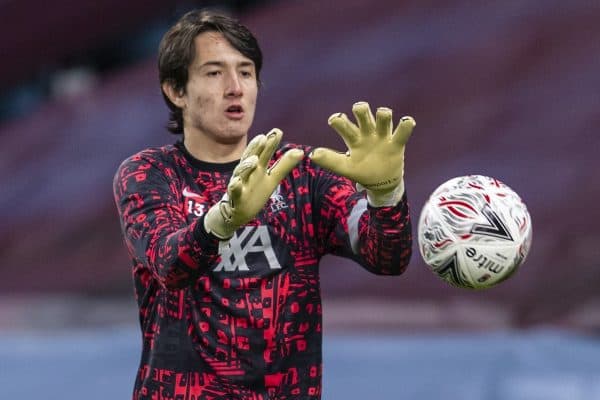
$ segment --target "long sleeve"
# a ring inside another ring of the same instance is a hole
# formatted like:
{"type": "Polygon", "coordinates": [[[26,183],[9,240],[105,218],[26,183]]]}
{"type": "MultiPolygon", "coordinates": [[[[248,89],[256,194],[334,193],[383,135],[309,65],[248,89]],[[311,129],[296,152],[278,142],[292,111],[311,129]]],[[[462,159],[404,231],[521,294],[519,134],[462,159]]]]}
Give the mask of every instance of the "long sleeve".
{"type": "Polygon", "coordinates": [[[397,206],[376,208],[369,205],[364,193],[356,191],[352,182],[345,178],[336,176],[321,170],[317,190],[316,206],[319,212],[318,236],[324,238],[324,251],[333,254],[353,259],[370,272],[383,275],[397,275],[404,272],[409,263],[412,252],[412,242],[411,223],[406,193],[397,206]]]}
{"type": "Polygon", "coordinates": [[[208,235],[203,227],[203,216],[188,224],[184,211],[181,193],[174,170],[159,160],[151,157],[138,154],[123,162],[116,173],[113,184],[114,195],[126,244],[132,258],[148,269],[161,285],[171,288],[185,286],[196,279],[200,270],[215,263],[218,257],[218,240],[208,235]]]}

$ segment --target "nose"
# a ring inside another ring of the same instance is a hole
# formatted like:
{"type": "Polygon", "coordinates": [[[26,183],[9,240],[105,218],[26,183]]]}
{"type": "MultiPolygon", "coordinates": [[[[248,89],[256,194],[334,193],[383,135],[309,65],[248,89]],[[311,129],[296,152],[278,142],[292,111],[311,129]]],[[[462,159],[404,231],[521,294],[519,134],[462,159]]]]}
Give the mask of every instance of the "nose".
{"type": "Polygon", "coordinates": [[[242,87],[241,83],[240,78],[236,73],[232,73],[227,81],[226,94],[227,97],[240,97],[243,93],[242,87]]]}

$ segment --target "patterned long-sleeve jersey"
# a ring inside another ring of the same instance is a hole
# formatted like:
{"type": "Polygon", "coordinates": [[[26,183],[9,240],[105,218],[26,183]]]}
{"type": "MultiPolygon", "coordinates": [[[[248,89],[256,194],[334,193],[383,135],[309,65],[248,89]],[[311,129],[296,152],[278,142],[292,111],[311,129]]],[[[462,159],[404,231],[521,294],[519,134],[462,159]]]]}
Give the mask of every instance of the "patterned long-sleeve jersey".
{"type": "MultiPolygon", "coordinates": [[[[322,321],[318,262],[326,253],[351,258],[371,272],[384,275],[397,275],[405,270],[411,255],[411,228],[406,197],[395,207],[370,208],[363,193],[357,192],[350,181],[318,167],[306,156],[277,187],[255,219],[238,229],[226,246],[204,230],[204,213],[222,197],[236,163],[216,164],[199,161],[188,153],[182,143],[174,144],[145,150],[123,161],[114,177],[114,193],[126,245],[130,254],[142,336],[142,356],[134,387],[133,399],[249,399],[319,399],[321,394],[322,350],[322,321]]],[[[288,144],[275,151],[274,161],[293,146],[309,152],[311,148],[288,144]]]]}

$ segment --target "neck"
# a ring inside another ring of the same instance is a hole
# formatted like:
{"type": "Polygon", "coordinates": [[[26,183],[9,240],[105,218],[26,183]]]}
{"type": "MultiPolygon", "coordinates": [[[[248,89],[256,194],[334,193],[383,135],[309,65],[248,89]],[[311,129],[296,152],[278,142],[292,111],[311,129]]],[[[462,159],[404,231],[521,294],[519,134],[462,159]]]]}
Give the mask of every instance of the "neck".
{"type": "Polygon", "coordinates": [[[218,142],[204,136],[188,135],[184,135],[184,144],[188,152],[197,159],[202,161],[214,163],[224,163],[239,160],[247,144],[247,137],[245,136],[236,142],[226,143],[218,142]]]}

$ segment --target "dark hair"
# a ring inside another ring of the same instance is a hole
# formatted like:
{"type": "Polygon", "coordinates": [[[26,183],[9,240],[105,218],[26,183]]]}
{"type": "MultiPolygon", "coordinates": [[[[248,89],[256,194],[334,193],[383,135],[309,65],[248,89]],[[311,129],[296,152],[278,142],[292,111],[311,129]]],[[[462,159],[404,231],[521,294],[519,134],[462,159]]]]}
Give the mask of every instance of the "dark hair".
{"type": "MultiPolygon", "coordinates": [[[[255,65],[257,82],[260,83],[260,72],[262,65],[262,52],[256,39],[249,29],[233,18],[219,13],[205,10],[194,10],[183,15],[164,35],[159,46],[158,60],[159,78],[161,86],[166,82],[173,86],[178,91],[185,90],[188,79],[188,69],[195,57],[195,39],[200,33],[213,31],[221,33],[230,44],[243,55],[253,61],[255,65]]],[[[163,90],[163,97],[170,110],[169,122],[166,129],[175,134],[183,134],[183,119],[182,110],[170,101],[163,90]]]]}

